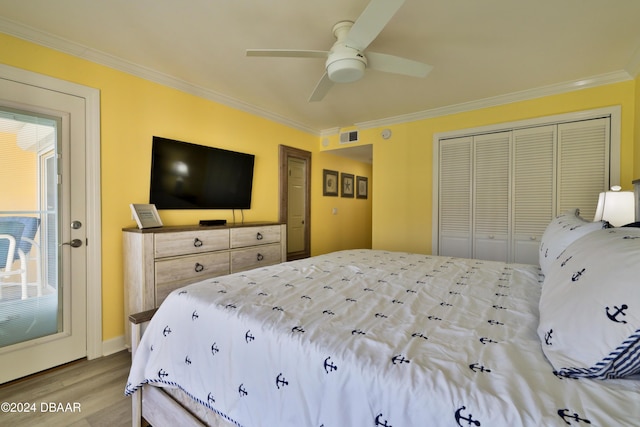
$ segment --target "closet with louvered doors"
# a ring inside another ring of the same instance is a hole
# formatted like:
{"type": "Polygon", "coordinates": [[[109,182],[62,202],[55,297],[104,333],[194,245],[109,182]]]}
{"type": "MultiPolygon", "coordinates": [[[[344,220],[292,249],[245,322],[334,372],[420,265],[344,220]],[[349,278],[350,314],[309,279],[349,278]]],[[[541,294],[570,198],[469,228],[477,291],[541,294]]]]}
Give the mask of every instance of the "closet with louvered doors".
{"type": "Polygon", "coordinates": [[[555,215],[570,208],[579,207],[584,218],[593,218],[599,193],[609,186],[610,117],[594,119],[514,129],[440,140],[438,154],[438,254],[442,255],[522,263],[537,264],[540,239],[547,225],[555,215]]]}

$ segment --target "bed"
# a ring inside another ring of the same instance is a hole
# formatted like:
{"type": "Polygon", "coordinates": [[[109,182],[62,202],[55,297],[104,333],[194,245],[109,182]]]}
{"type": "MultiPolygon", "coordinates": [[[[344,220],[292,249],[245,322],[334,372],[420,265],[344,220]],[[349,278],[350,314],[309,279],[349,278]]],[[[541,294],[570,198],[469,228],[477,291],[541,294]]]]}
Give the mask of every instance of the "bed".
{"type": "Polygon", "coordinates": [[[587,222],[570,210],[550,223],[540,245],[540,266],[505,263],[376,250],[347,250],[202,281],[174,291],[156,311],[140,342],[133,345],[135,352],[125,393],[134,397],[134,425],[141,415],[155,426],[175,424],[169,417],[185,415],[196,424],[253,427],[313,426],[318,427],[370,426],[640,426],[640,228],[605,228],[607,224],[587,222]]]}

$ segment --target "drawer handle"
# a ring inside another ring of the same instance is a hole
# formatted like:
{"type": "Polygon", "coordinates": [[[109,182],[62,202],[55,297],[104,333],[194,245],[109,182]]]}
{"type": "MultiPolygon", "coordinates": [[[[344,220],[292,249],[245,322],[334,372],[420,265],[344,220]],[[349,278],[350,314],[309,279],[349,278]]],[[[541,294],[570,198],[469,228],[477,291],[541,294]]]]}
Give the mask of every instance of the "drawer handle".
{"type": "Polygon", "coordinates": [[[262,254],[258,253],[257,256],[257,261],[261,261],[265,258],[264,257],[262,254]]]}
{"type": "Polygon", "coordinates": [[[196,237],[194,240],[194,244],[193,242],[194,247],[201,247],[203,245],[203,241],[202,241],[198,238],[196,237]]]}
{"type": "Polygon", "coordinates": [[[195,272],[202,272],[204,270],[204,266],[202,264],[198,263],[196,263],[194,268],[195,272]]]}
{"type": "Polygon", "coordinates": [[[262,240],[263,239],[263,235],[262,234],[258,232],[256,236],[257,241],[258,240],[262,240]]]}

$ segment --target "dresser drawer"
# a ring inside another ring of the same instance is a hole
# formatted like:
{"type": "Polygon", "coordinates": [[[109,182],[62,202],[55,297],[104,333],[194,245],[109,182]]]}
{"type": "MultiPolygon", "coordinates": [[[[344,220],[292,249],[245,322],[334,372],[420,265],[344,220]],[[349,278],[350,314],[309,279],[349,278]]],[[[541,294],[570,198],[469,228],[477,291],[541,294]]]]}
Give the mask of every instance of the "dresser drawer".
{"type": "Polygon", "coordinates": [[[209,278],[227,274],[229,273],[229,252],[220,252],[180,257],[156,261],[155,266],[156,298],[156,307],[162,302],[171,291],[185,285],[209,278]]]}
{"type": "Polygon", "coordinates": [[[280,242],[281,234],[281,228],[278,224],[273,226],[255,227],[247,227],[235,228],[230,230],[231,234],[230,240],[231,242],[231,248],[237,248],[258,245],[280,242]]]}
{"type": "Polygon", "coordinates": [[[276,264],[281,262],[281,246],[278,244],[271,244],[239,250],[231,251],[231,271],[232,273],[269,265],[276,264]]]}
{"type": "Polygon", "coordinates": [[[229,229],[216,229],[214,230],[200,230],[164,233],[159,233],[155,235],[155,243],[154,254],[155,258],[159,258],[221,250],[229,249],[229,229]]]}

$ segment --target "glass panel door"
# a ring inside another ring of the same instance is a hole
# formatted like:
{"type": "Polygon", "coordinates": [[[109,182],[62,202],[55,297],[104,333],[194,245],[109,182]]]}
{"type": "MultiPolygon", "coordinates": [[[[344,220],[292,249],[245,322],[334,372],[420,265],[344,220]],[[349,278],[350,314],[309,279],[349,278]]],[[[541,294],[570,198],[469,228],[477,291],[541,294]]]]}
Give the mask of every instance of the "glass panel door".
{"type": "MultiPolygon", "coordinates": [[[[11,240],[25,242],[25,247],[12,246],[18,257],[13,256],[12,262],[2,264],[0,310],[0,368],[0,384],[87,356],[87,315],[86,184],[86,98],[55,89],[56,82],[29,74],[15,79],[0,78],[0,175],[0,221],[12,223],[16,234],[32,227],[30,238],[8,236],[4,240],[7,251],[12,251],[11,240]],[[19,81],[23,77],[33,79],[32,84],[19,81]]],[[[10,234],[10,228],[6,226],[4,236],[10,234]]]]}
{"type": "Polygon", "coordinates": [[[57,206],[59,188],[57,171],[59,120],[3,107],[0,111],[0,348],[62,332],[61,289],[58,273],[59,254],[58,247],[59,224],[57,206]]]}

